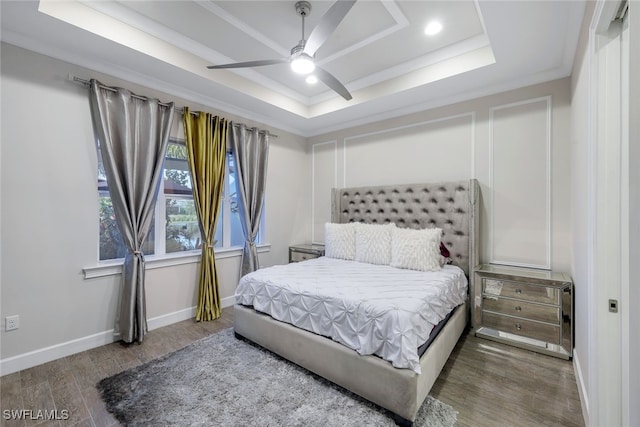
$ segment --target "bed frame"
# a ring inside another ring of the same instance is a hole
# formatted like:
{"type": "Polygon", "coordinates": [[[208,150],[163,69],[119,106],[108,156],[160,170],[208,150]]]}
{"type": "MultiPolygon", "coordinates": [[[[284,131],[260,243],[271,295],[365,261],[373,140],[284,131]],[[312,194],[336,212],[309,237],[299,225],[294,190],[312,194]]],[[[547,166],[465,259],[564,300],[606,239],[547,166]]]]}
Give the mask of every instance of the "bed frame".
{"type": "MultiPolygon", "coordinates": [[[[234,328],[236,336],[245,338],[391,411],[398,425],[412,426],[418,411],[469,321],[469,302],[457,308],[445,326],[420,359],[422,374],[417,374],[412,370],[394,368],[389,362],[375,356],[361,356],[355,351],[330,339],[305,331],[244,306],[234,305],[234,328]]],[[[392,222],[400,227],[415,228],[437,227],[443,230],[443,241],[449,250],[453,263],[464,269],[469,281],[469,294],[473,296],[473,270],[478,260],[478,229],[479,189],[478,182],[473,179],[469,181],[334,189],[332,196],[332,221],[343,223],[356,221],[382,224],[392,222]]]]}

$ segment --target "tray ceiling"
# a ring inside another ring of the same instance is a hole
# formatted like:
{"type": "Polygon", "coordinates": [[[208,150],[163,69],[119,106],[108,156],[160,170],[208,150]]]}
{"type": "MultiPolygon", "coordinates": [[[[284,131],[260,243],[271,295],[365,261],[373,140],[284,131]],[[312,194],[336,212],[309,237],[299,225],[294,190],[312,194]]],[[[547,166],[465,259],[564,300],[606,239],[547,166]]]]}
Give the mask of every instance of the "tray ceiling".
{"type": "MultiPolygon", "coordinates": [[[[582,1],[391,1],[359,0],[316,55],[316,62],[340,80],[354,96],[347,101],[320,83],[309,85],[303,77],[292,72],[287,64],[231,70],[208,70],[205,66],[262,59],[288,58],[290,50],[301,38],[301,20],[294,9],[295,1],[222,1],[200,0],[161,1],[43,1],[2,2],[2,40],[11,43],[217,108],[306,136],[484,95],[495,92],[563,77],[570,74],[584,7],[582,1]],[[439,34],[427,36],[424,27],[434,19],[444,26],[439,34]]],[[[333,3],[328,1],[311,1],[311,12],[305,21],[305,38],[333,3]]]]}

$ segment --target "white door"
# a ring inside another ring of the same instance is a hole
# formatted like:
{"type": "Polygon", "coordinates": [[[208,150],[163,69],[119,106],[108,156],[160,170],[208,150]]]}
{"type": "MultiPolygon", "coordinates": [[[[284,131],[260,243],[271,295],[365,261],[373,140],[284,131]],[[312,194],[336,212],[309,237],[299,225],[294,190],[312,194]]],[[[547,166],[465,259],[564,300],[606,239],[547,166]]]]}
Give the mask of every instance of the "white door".
{"type": "Polygon", "coordinates": [[[629,359],[638,343],[638,324],[633,331],[630,327],[638,307],[631,297],[638,292],[630,288],[631,267],[635,268],[640,260],[631,261],[632,245],[638,244],[629,236],[634,227],[630,227],[631,213],[637,211],[632,191],[638,191],[637,185],[630,185],[630,165],[638,165],[637,159],[631,159],[630,138],[630,82],[629,78],[630,62],[630,25],[625,2],[609,2],[603,7],[614,15],[600,14],[601,20],[594,33],[594,86],[596,102],[592,104],[595,123],[595,146],[593,163],[595,176],[593,192],[595,201],[593,282],[591,309],[594,317],[591,332],[589,377],[593,380],[589,384],[589,424],[593,426],[639,426],[637,402],[633,401],[638,384],[634,377],[638,361],[629,359]]]}

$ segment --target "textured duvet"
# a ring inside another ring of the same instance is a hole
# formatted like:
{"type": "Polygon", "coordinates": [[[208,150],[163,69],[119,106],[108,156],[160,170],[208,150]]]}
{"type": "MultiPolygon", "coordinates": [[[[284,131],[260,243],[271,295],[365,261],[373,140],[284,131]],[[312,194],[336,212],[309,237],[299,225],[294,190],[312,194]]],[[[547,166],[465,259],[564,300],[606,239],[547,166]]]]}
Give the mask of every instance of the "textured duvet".
{"type": "Polygon", "coordinates": [[[362,355],[374,354],[392,363],[394,367],[410,369],[420,374],[420,367],[417,349],[427,339],[432,328],[454,308],[465,301],[467,293],[467,280],[462,269],[447,264],[438,272],[425,272],[324,257],[301,262],[264,268],[242,277],[236,291],[236,303],[249,306],[278,320],[330,338],[355,350],[362,355]]]}

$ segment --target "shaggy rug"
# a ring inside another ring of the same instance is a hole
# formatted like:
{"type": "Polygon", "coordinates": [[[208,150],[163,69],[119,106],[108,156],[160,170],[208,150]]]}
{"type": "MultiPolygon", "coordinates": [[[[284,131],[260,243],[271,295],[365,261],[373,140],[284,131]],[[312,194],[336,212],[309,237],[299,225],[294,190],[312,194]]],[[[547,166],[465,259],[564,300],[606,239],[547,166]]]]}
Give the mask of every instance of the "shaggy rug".
{"type": "MultiPolygon", "coordinates": [[[[198,341],[182,349],[141,366],[102,380],[98,386],[108,410],[123,424],[129,426],[323,426],[395,426],[391,413],[328,381],[256,345],[234,337],[230,328],[198,341]]],[[[415,426],[454,426],[457,412],[451,407],[429,396],[420,409],[415,426]]]]}

